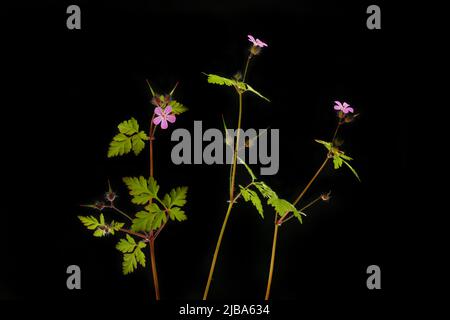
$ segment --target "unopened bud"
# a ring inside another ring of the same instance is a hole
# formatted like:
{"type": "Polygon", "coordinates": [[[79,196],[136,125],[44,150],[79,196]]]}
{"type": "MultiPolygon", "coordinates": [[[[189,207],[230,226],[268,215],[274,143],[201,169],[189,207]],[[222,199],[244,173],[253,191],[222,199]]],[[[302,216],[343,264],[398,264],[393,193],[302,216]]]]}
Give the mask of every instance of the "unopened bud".
{"type": "Polygon", "coordinates": [[[98,201],[97,202],[96,201],[94,205],[95,207],[95,208],[101,211],[102,210],[106,207],[104,202],[98,201]]]}
{"type": "Polygon", "coordinates": [[[105,195],[105,199],[110,202],[113,202],[116,198],[116,193],[112,191],[108,191],[105,195]]]}
{"type": "Polygon", "coordinates": [[[261,51],[261,48],[257,46],[254,45],[250,48],[250,52],[251,54],[256,56],[257,54],[258,56],[261,51]]]}
{"type": "Polygon", "coordinates": [[[331,190],[330,192],[321,194],[321,196],[320,196],[322,201],[329,201],[330,197],[331,199],[330,193],[331,195],[331,190]]]}

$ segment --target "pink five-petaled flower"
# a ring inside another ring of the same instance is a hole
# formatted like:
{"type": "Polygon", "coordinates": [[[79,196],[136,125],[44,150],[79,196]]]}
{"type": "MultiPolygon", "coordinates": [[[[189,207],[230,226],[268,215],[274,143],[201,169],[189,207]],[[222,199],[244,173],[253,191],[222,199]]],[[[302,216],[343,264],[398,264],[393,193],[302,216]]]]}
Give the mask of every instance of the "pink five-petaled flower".
{"type": "Polygon", "coordinates": [[[248,35],[248,40],[253,43],[254,46],[262,48],[265,47],[269,46],[268,45],[262,41],[258,39],[255,39],[252,35],[248,35]]]}
{"type": "Polygon", "coordinates": [[[168,122],[173,123],[177,120],[174,114],[171,114],[172,110],[172,108],[169,104],[164,110],[160,107],[156,107],[154,111],[154,112],[157,116],[154,118],[153,123],[158,126],[161,122],[161,128],[166,130],[168,126],[168,122]]]}
{"type": "Polygon", "coordinates": [[[338,101],[335,101],[335,104],[334,109],[340,111],[341,111],[345,114],[350,113],[348,112],[353,113],[354,111],[354,109],[350,107],[351,106],[347,103],[346,102],[342,103],[338,101]]]}

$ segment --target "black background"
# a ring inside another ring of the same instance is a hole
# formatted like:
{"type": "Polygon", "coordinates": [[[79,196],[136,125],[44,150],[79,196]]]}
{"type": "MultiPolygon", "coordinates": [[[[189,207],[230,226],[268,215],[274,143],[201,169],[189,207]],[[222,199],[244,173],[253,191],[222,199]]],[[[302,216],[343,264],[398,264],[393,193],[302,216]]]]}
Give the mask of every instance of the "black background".
{"type": "MultiPolygon", "coordinates": [[[[247,82],[273,100],[270,104],[251,95],[244,96],[243,128],[280,128],[280,169],[277,175],[262,178],[284,198],[293,199],[322,162],[325,150],[312,139],[329,139],[336,124],[333,100],[347,101],[361,114],[357,121],[345,127],[341,134],[346,152],[355,158],[354,163],[363,181],[359,184],[346,168],[336,171],[329,165],[306,196],[305,201],[331,189],[333,196],[329,204],[320,204],[310,210],[302,225],[292,222],[281,227],[272,295],[273,300],[305,301],[348,302],[381,307],[405,291],[404,267],[410,248],[404,232],[409,211],[403,200],[407,192],[407,166],[408,120],[403,117],[401,76],[404,66],[398,50],[407,35],[396,25],[393,10],[382,4],[382,30],[367,30],[366,25],[368,1],[356,4],[327,1],[286,2],[250,1],[241,4],[170,1],[160,4],[149,1],[88,3],[78,0],[82,13],[82,30],[66,29],[67,4],[55,1],[42,4],[10,6],[2,18],[4,37],[6,95],[3,121],[7,127],[5,146],[14,150],[6,159],[5,174],[9,186],[3,202],[5,249],[0,291],[1,299],[78,301],[103,300],[113,301],[124,300],[147,302],[154,298],[149,267],[127,276],[121,274],[121,256],[114,247],[118,238],[93,238],[75,216],[96,213],[78,206],[102,198],[109,179],[120,195],[118,206],[131,213],[135,210],[121,181],[122,176],[148,175],[148,147],[141,155],[107,159],[107,148],[118,123],[132,116],[145,128],[153,110],[145,80],[149,79],[157,91],[168,91],[179,81],[175,97],[190,108],[171,128],[186,128],[193,132],[193,120],[202,120],[204,128],[221,128],[221,113],[231,128],[237,122],[236,98],[232,90],[207,84],[202,72],[231,76],[243,67],[249,46],[246,35],[250,33],[270,44],[251,64],[247,82]],[[66,287],[66,267],[72,264],[80,265],[82,272],[82,291],[69,291],[66,287]],[[382,272],[382,291],[369,291],[366,287],[366,267],[372,264],[380,265],[382,272]]],[[[155,176],[164,192],[177,185],[189,185],[188,220],[182,223],[170,223],[157,240],[157,258],[162,298],[166,300],[200,299],[203,291],[214,247],[226,209],[228,169],[224,166],[191,165],[175,166],[170,161],[170,130],[158,133],[155,145],[155,176]]],[[[228,225],[210,293],[210,299],[223,301],[262,300],[264,295],[273,229],[273,216],[269,207],[264,221],[249,204],[241,203],[233,211],[228,225]]],[[[238,181],[248,181],[245,171],[238,171],[238,181]]]]}

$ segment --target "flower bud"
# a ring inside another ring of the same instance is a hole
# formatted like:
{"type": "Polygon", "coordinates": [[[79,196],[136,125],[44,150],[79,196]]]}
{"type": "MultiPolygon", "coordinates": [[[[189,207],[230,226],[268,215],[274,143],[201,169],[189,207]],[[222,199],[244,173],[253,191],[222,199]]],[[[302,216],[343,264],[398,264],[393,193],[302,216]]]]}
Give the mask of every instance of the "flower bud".
{"type": "Polygon", "coordinates": [[[321,200],[326,202],[329,201],[330,197],[331,199],[330,193],[331,195],[331,190],[330,192],[321,194],[321,200]]]}
{"type": "Polygon", "coordinates": [[[116,195],[117,196],[115,192],[111,191],[108,191],[105,195],[105,199],[110,202],[112,202],[116,199],[116,195]]]}
{"type": "Polygon", "coordinates": [[[96,201],[94,205],[95,207],[95,208],[101,211],[102,210],[106,207],[104,202],[98,201],[97,202],[96,201]]]}
{"type": "Polygon", "coordinates": [[[250,52],[251,54],[256,56],[257,54],[258,56],[261,51],[261,48],[257,46],[254,45],[250,48],[250,52]]]}

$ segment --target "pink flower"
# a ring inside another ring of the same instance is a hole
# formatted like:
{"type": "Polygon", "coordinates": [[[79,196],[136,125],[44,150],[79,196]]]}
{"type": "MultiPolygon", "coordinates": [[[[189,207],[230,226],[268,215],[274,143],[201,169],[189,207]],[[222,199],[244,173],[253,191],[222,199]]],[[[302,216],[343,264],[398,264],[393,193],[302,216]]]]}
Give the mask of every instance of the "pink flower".
{"type": "Polygon", "coordinates": [[[265,47],[269,46],[268,45],[262,41],[258,39],[255,39],[252,35],[248,35],[248,40],[253,43],[254,46],[262,48],[265,47]]]}
{"type": "Polygon", "coordinates": [[[153,119],[153,123],[158,126],[161,122],[161,128],[166,130],[168,126],[168,122],[173,123],[177,120],[174,114],[171,114],[172,110],[172,108],[169,104],[164,110],[160,107],[156,107],[154,111],[154,112],[157,116],[153,119]]]}
{"type": "Polygon", "coordinates": [[[345,114],[350,113],[348,112],[353,113],[354,111],[354,109],[350,107],[351,106],[347,103],[346,102],[342,103],[338,101],[334,101],[335,103],[334,109],[340,111],[341,111],[345,114]]]}

